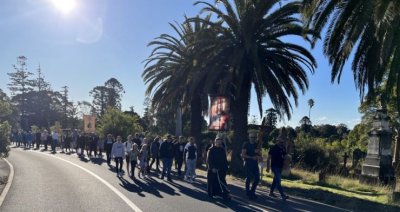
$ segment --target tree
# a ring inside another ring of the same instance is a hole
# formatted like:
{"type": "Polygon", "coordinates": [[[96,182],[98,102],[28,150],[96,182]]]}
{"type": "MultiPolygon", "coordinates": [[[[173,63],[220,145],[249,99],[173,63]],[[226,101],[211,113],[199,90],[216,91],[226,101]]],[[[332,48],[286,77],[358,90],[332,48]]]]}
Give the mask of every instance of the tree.
{"type": "Polygon", "coordinates": [[[65,127],[68,127],[68,120],[70,117],[71,111],[73,104],[73,103],[69,101],[68,96],[68,86],[63,86],[62,89],[63,89],[61,93],[61,101],[62,107],[63,121],[62,125],[65,127]]]}
{"type": "Polygon", "coordinates": [[[332,64],[331,79],[333,83],[337,78],[338,84],[344,67],[353,51],[354,55],[352,62],[352,69],[356,85],[360,92],[361,99],[368,98],[374,98],[379,94],[384,107],[389,98],[395,93],[397,94],[396,102],[400,106],[400,86],[396,86],[400,83],[400,41],[400,1],[394,0],[372,0],[368,1],[358,0],[304,0],[303,16],[307,27],[311,27],[316,33],[313,40],[313,44],[319,39],[319,35],[326,26],[328,29],[323,39],[324,53],[328,56],[330,64],[332,64]],[[377,93],[383,83],[385,88],[381,94],[377,93]],[[368,93],[364,94],[367,89],[368,93]]]}
{"type": "MultiPolygon", "coordinates": [[[[185,22],[181,24],[170,24],[177,36],[165,34],[161,35],[149,44],[154,50],[146,61],[145,69],[142,76],[147,86],[146,94],[152,99],[152,107],[157,114],[175,113],[177,108],[183,106],[185,111],[191,111],[191,135],[200,141],[203,120],[202,111],[207,110],[208,105],[207,92],[204,92],[204,83],[201,83],[207,73],[206,69],[202,61],[204,61],[208,51],[203,44],[213,38],[213,35],[209,29],[209,25],[198,20],[191,20],[185,17],[185,22]]],[[[209,16],[204,19],[209,21],[209,16]]],[[[157,126],[161,121],[158,119],[157,126]]]]}
{"type": "Polygon", "coordinates": [[[19,56],[17,59],[17,65],[13,65],[14,72],[7,73],[11,82],[7,85],[10,90],[12,95],[12,101],[16,103],[21,113],[21,127],[26,130],[30,128],[29,127],[27,117],[27,111],[29,106],[27,103],[27,93],[33,90],[34,80],[30,79],[30,76],[33,75],[32,73],[27,71],[27,58],[24,56],[19,56]]]}
{"type": "Polygon", "coordinates": [[[9,140],[9,136],[11,132],[11,127],[8,122],[7,119],[12,113],[13,112],[10,100],[5,93],[4,94],[0,88],[0,142],[0,158],[7,157],[8,155],[9,149],[9,145],[10,141],[9,140]]]}
{"type": "Polygon", "coordinates": [[[104,115],[108,105],[108,91],[107,87],[103,86],[95,86],[90,92],[90,94],[93,98],[92,103],[93,109],[94,107],[95,112],[101,116],[104,115]]]}
{"type": "Polygon", "coordinates": [[[310,132],[312,127],[312,123],[308,116],[304,116],[300,121],[299,123],[300,125],[300,129],[305,132],[308,133],[310,132]]]}
{"type": "Polygon", "coordinates": [[[139,124],[139,120],[137,117],[126,114],[119,110],[114,108],[109,108],[106,112],[100,119],[99,133],[103,135],[112,134],[116,136],[121,136],[125,139],[128,135],[140,132],[142,132],[142,128],[139,124]]]}
{"type": "Polygon", "coordinates": [[[276,128],[277,120],[278,116],[277,112],[274,108],[270,108],[266,110],[266,117],[265,115],[266,121],[266,125],[271,127],[272,128],[276,128]]]}
{"type": "Polygon", "coordinates": [[[309,99],[308,101],[309,109],[309,116],[308,116],[311,121],[311,115],[310,117],[311,113],[311,109],[314,105],[314,100],[313,99],[309,99]]]}
{"type": "Polygon", "coordinates": [[[34,82],[35,87],[37,87],[37,91],[40,93],[44,91],[46,91],[50,89],[50,84],[46,81],[42,72],[42,70],[40,64],[39,65],[37,71],[37,77],[34,82]]]}
{"type": "MultiPolygon", "coordinates": [[[[232,171],[240,172],[242,164],[240,154],[243,142],[247,139],[248,112],[251,89],[253,84],[257,98],[260,114],[262,114],[262,99],[267,94],[278,114],[285,115],[290,119],[292,107],[290,100],[291,98],[297,107],[298,89],[304,92],[308,87],[308,82],[306,70],[313,72],[316,62],[308,50],[301,46],[293,43],[283,41],[284,36],[306,37],[311,31],[303,29],[301,22],[297,17],[303,4],[298,1],[290,2],[278,7],[279,0],[266,1],[262,0],[249,1],[245,0],[237,0],[232,3],[228,0],[220,0],[216,2],[224,7],[220,10],[217,5],[202,1],[194,3],[204,5],[202,11],[216,15],[217,20],[224,24],[212,24],[219,36],[214,41],[214,52],[212,56],[219,66],[216,71],[208,74],[213,75],[223,72],[226,77],[222,84],[231,85],[228,90],[232,95],[233,135],[233,149],[231,157],[232,171]]],[[[214,83],[222,80],[216,79],[214,83]]]]}
{"type": "Polygon", "coordinates": [[[106,91],[107,101],[107,107],[118,108],[116,109],[121,109],[121,98],[123,93],[125,93],[123,86],[118,80],[114,78],[111,78],[105,82],[104,86],[106,91]]]}

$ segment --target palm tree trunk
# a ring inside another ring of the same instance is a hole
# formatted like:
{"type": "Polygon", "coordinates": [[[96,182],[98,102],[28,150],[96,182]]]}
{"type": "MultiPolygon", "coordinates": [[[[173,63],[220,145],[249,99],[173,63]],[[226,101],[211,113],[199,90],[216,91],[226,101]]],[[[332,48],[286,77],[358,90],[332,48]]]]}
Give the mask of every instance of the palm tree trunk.
{"type": "Polygon", "coordinates": [[[201,102],[201,98],[199,94],[195,94],[192,98],[191,103],[191,136],[193,136],[198,146],[198,149],[197,166],[201,165],[203,160],[201,152],[202,148],[201,143],[201,134],[202,118],[203,120],[202,113],[201,102]]]}
{"type": "Polygon", "coordinates": [[[239,96],[233,101],[232,105],[233,131],[234,129],[233,136],[232,146],[231,161],[231,167],[230,169],[232,174],[238,175],[242,175],[244,173],[243,162],[241,156],[240,157],[243,144],[247,139],[248,135],[248,115],[250,95],[251,85],[251,81],[248,81],[247,85],[244,85],[240,92],[239,96]]]}

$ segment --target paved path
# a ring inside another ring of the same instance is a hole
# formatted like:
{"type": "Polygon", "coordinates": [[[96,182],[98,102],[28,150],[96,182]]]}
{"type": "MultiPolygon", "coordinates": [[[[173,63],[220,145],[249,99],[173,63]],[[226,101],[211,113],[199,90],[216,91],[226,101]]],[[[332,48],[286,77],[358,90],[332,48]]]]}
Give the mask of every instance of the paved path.
{"type": "Polygon", "coordinates": [[[265,192],[261,192],[259,200],[249,203],[243,195],[245,193],[240,185],[229,185],[234,199],[228,203],[218,199],[210,201],[206,193],[205,179],[200,179],[192,185],[177,179],[172,182],[163,181],[155,177],[133,181],[126,176],[118,179],[113,171],[113,167],[109,168],[103,159],[80,159],[76,155],[54,154],[31,150],[24,150],[17,148],[13,148],[8,159],[13,164],[15,172],[14,181],[0,210],[5,212],[34,211],[132,211],[136,208],[137,211],[158,211],[162,212],[177,211],[200,211],[204,212],[225,211],[315,211],[341,211],[334,207],[302,199],[293,198],[284,204],[281,200],[275,199],[265,196],[265,192]]]}

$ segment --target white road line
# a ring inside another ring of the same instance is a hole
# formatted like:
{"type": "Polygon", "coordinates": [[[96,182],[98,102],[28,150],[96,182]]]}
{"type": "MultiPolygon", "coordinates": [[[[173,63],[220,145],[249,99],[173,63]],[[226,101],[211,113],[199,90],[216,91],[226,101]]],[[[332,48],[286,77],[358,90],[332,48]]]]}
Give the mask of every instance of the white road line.
{"type": "Polygon", "coordinates": [[[13,166],[7,159],[3,158],[4,161],[9,165],[10,171],[6,185],[2,192],[0,196],[0,207],[1,207],[10,188],[14,177],[14,170],[13,166]]]}
{"type": "Polygon", "coordinates": [[[121,198],[130,208],[136,212],[142,212],[142,210],[140,209],[130,200],[123,194],[117,189],[109,183],[91,171],[83,167],[64,159],[55,156],[40,152],[32,151],[33,152],[49,156],[58,159],[76,167],[79,168],[84,171],[91,175],[97,179],[105,185],[121,198]]]}

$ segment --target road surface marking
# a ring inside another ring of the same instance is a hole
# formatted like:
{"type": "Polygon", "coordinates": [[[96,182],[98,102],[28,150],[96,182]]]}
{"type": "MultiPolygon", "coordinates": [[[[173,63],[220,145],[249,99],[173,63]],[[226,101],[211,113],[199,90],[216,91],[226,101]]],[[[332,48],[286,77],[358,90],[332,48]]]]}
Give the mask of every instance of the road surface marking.
{"type": "Polygon", "coordinates": [[[121,198],[130,208],[136,212],[141,212],[143,211],[136,206],[136,205],[117,189],[109,183],[96,174],[89,170],[81,166],[69,161],[62,158],[57,157],[53,155],[51,155],[41,152],[31,151],[37,153],[38,153],[52,157],[53,157],[60,160],[70,164],[86,172],[91,175],[97,179],[105,185],[121,198]]]}
{"type": "Polygon", "coordinates": [[[14,177],[14,170],[13,166],[7,159],[3,158],[5,162],[9,165],[10,169],[10,171],[7,182],[5,187],[0,195],[0,207],[1,207],[10,188],[14,177]]]}

